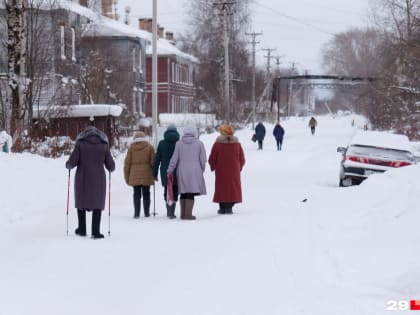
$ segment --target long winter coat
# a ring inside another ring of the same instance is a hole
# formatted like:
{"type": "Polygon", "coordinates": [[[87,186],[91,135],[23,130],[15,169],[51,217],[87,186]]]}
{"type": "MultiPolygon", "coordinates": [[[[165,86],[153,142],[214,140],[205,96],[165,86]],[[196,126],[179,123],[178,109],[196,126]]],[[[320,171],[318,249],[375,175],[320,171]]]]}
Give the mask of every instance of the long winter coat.
{"type": "Polygon", "coordinates": [[[284,128],[280,125],[276,125],[273,130],[273,134],[276,140],[283,140],[284,134],[285,133],[284,128]]]}
{"type": "Polygon", "coordinates": [[[259,141],[263,141],[265,136],[266,130],[264,125],[260,122],[256,125],[255,130],[256,139],[259,141]]]}
{"type": "Polygon", "coordinates": [[[107,136],[102,132],[94,127],[90,127],[77,136],[75,147],[66,164],[66,168],[71,169],[77,166],[75,177],[74,189],[75,193],[75,208],[80,209],[90,210],[97,209],[105,209],[106,185],[106,176],[104,166],[110,172],[115,171],[115,163],[110,153],[107,136]]]}
{"type": "Polygon", "coordinates": [[[308,126],[312,128],[312,127],[316,127],[317,125],[317,120],[313,117],[311,117],[310,122],[309,120],[308,126]]]}
{"type": "Polygon", "coordinates": [[[154,179],[152,171],[153,163],[154,158],[155,154],[153,146],[144,138],[137,138],[130,146],[127,152],[124,162],[124,177],[127,184],[131,186],[141,186],[139,185],[147,186],[154,185],[154,179]]]}
{"type": "Polygon", "coordinates": [[[175,149],[176,142],[178,141],[180,137],[179,133],[175,130],[167,130],[164,134],[164,139],[159,142],[156,153],[153,165],[153,176],[156,178],[158,175],[159,168],[160,166],[160,171],[161,183],[163,187],[167,186],[167,170],[171,158],[175,149]]]}
{"type": "Polygon", "coordinates": [[[212,171],[215,171],[215,191],[213,201],[218,203],[229,202],[237,203],[242,202],[242,194],[240,173],[245,163],[244,153],[240,144],[235,136],[227,136],[221,135],[216,140],[211,150],[209,160],[209,164],[212,171]]]}
{"type": "Polygon", "coordinates": [[[206,194],[206,188],[203,174],[206,166],[206,154],[204,144],[196,138],[196,133],[193,128],[185,130],[181,140],[176,143],[175,149],[169,164],[167,171],[167,173],[172,173],[176,169],[178,187],[178,191],[180,194],[187,193],[196,193],[202,195],[206,194]]]}

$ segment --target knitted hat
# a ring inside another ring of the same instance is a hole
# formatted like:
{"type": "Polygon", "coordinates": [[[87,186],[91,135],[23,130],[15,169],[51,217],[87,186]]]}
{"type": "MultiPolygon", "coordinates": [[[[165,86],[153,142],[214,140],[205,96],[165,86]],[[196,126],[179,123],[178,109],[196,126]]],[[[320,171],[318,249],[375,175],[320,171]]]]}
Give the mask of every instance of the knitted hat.
{"type": "Polygon", "coordinates": [[[174,124],[170,124],[167,128],[167,131],[177,131],[177,129],[175,125],[174,124]]]}
{"type": "Polygon", "coordinates": [[[225,124],[224,124],[219,127],[219,132],[223,135],[228,136],[232,136],[234,134],[234,130],[232,126],[225,124]]]}
{"type": "Polygon", "coordinates": [[[141,131],[137,131],[139,132],[135,132],[133,137],[134,139],[143,138],[145,137],[145,133],[141,131]]]}

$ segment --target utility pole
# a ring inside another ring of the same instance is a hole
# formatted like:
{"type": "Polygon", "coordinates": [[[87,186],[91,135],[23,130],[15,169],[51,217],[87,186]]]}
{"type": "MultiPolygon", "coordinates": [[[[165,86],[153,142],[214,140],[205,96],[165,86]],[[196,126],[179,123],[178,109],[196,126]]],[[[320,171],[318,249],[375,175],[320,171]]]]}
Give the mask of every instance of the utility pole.
{"type": "MultiPolygon", "coordinates": [[[[293,100],[293,94],[292,96],[293,88],[293,81],[291,78],[289,85],[288,102],[287,111],[287,115],[289,119],[290,117],[290,110],[291,104],[293,100]]],[[[294,69],[296,64],[295,62],[291,62],[292,66],[290,75],[293,75],[294,69]]]]}
{"type": "Polygon", "coordinates": [[[267,59],[267,73],[269,76],[270,72],[271,64],[271,59],[272,57],[271,52],[276,51],[276,49],[272,49],[268,48],[269,49],[262,49],[263,51],[267,51],[267,55],[263,57],[266,57],[267,59]]]}
{"type": "Polygon", "coordinates": [[[223,18],[223,22],[224,54],[224,77],[225,75],[224,84],[224,98],[225,114],[226,112],[225,118],[226,122],[230,124],[230,75],[229,54],[229,50],[228,17],[231,13],[230,12],[231,7],[237,2],[235,1],[219,1],[212,4],[217,6],[221,12],[220,14],[223,18]]]}
{"type": "Polygon", "coordinates": [[[256,37],[263,34],[262,32],[258,33],[252,32],[254,33],[245,33],[246,35],[251,36],[252,40],[249,42],[252,46],[252,61],[253,65],[252,80],[252,129],[254,129],[255,121],[256,100],[255,97],[255,80],[256,60],[256,44],[260,43],[256,41],[256,37]]]}
{"type": "Polygon", "coordinates": [[[152,37],[152,123],[154,142],[156,148],[157,146],[157,126],[158,104],[158,92],[157,87],[158,73],[157,43],[157,0],[153,0],[153,11],[152,32],[153,36],[152,37]]]}
{"type": "Polygon", "coordinates": [[[277,56],[275,57],[276,61],[276,65],[277,75],[281,74],[280,73],[280,67],[281,61],[280,61],[282,57],[281,56],[277,56]]]}

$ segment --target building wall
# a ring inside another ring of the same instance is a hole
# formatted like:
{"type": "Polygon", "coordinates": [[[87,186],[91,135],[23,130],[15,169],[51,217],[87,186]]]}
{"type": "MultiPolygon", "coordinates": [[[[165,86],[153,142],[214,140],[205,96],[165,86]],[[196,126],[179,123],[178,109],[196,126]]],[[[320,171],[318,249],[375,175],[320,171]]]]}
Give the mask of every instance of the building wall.
{"type": "MultiPolygon", "coordinates": [[[[158,56],[158,115],[161,113],[187,113],[194,112],[194,99],[195,95],[194,78],[194,63],[184,60],[172,55],[173,56],[158,56]]],[[[146,65],[148,70],[147,73],[147,80],[146,91],[147,95],[146,102],[146,115],[150,117],[152,113],[152,57],[148,55],[146,65]]]]}
{"type": "Polygon", "coordinates": [[[101,54],[104,66],[109,68],[109,72],[104,79],[103,86],[98,88],[104,92],[95,98],[95,102],[111,104],[122,103],[126,105],[126,109],[122,115],[122,121],[125,126],[133,125],[144,114],[145,84],[146,67],[145,62],[145,42],[137,38],[125,37],[114,37],[97,36],[93,37],[83,37],[83,56],[87,56],[92,53],[101,54]]]}

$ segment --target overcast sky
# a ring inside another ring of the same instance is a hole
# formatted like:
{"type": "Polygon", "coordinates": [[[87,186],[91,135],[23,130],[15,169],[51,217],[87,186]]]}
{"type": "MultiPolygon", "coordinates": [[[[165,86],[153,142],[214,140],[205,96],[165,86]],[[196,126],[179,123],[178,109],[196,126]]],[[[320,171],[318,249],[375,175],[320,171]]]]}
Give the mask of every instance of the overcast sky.
{"type": "MultiPolygon", "coordinates": [[[[296,67],[302,71],[307,70],[311,73],[321,73],[320,56],[320,50],[323,44],[329,40],[333,34],[347,29],[352,26],[356,27],[368,25],[368,0],[254,0],[252,7],[252,29],[243,32],[263,32],[262,36],[256,37],[260,43],[257,47],[257,61],[259,65],[265,66],[267,53],[260,49],[277,49],[271,54],[281,56],[282,66],[290,67],[292,62],[296,63],[296,67]]],[[[186,29],[187,9],[190,0],[157,0],[158,6],[158,23],[166,29],[177,33],[182,32],[186,29]]],[[[136,26],[138,17],[151,17],[153,0],[119,0],[118,8],[121,16],[127,6],[131,6],[131,24],[136,26]]],[[[271,66],[275,66],[274,59],[271,66]]]]}

